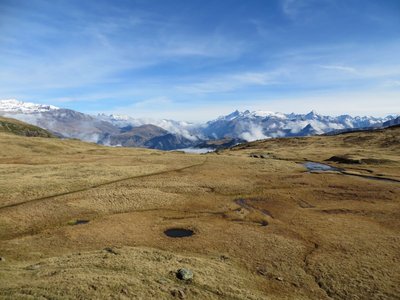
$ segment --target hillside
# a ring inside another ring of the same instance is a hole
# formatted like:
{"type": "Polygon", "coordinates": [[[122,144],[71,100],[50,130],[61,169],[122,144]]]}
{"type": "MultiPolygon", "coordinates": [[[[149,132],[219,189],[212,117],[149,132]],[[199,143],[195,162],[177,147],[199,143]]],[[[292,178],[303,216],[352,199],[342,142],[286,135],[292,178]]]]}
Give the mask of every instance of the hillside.
{"type": "Polygon", "coordinates": [[[148,124],[149,125],[143,125],[136,127],[128,126],[122,129],[124,132],[120,134],[110,136],[108,142],[111,145],[115,145],[127,147],[141,147],[155,149],[161,149],[170,150],[180,148],[184,148],[192,145],[192,142],[184,137],[171,134],[167,131],[157,126],[148,124]]]}
{"type": "Polygon", "coordinates": [[[400,295],[399,281],[400,225],[400,167],[399,127],[382,130],[316,137],[270,139],[237,146],[232,149],[201,155],[133,148],[106,147],[74,140],[38,138],[33,139],[0,132],[0,298],[9,299],[43,298],[130,299],[398,299],[400,295]],[[163,233],[170,228],[190,229],[194,235],[182,238],[170,238],[163,233]],[[337,168],[329,171],[308,171],[303,164],[308,161],[324,163],[337,168]],[[177,279],[176,273],[179,268],[191,269],[194,275],[190,282],[177,279]]]}
{"type": "Polygon", "coordinates": [[[30,137],[54,137],[54,135],[47,131],[39,127],[28,124],[11,118],[0,117],[0,132],[12,133],[12,134],[25,136],[30,137]]]}

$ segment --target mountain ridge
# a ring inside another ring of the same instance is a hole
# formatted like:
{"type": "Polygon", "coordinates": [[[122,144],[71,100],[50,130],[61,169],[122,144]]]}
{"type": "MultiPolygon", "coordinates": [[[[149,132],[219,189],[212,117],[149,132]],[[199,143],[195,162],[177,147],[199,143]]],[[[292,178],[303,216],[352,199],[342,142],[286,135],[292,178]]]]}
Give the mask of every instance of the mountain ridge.
{"type": "Polygon", "coordinates": [[[364,128],[378,128],[396,121],[397,114],[384,117],[358,116],[353,117],[349,115],[329,116],[319,114],[314,110],[306,114],[284,113],[264,110],[252,111],[248,110],[242,111],[237,110],[204,123],[197,124],[188,122],[164,119],[160,120],[148,118],[136,118],[113,114],[108,115],[104,114],[91,115],[72,110],[49,105],[39,104],[10,99],[0,101],[0,115],[17,119],[46,129],[57,135],[68,138],[74,138],[105,145],[155,148],[165,150],[172,150],[187,147],[197,147],[204,145],[206,141],[228,139],[248,141],[279,137],[306,136],[364,128]],[[149,132],[143,132],[143,128],[149,132]]]}

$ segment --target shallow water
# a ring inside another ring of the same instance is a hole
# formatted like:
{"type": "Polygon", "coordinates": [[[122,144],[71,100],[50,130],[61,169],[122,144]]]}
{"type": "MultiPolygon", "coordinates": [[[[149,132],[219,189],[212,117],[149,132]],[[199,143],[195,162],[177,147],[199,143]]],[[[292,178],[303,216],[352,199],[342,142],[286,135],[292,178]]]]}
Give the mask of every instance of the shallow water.
{"type": "Polygon", "coordinates": [[[324,164],[313,162],[305,162],[307,163],[303,163],[302,165],[307,168],[308,171],[318,171],[322,172],[331,171],[342,171],[341,169],[324,164]]]}
{"type": "Polygon", "coordinates": [[[175,151],[182,151],[186,153],[202,154],[204,153],[213,152],[216,150],[212,148],[184,148],[182,149],[178,149],[175,151]]]}
{"type": "Polygon", "coordinates": [[[194,231],[189,229],[177,228],[170,228],[172,229],[165,230],[164,233],[166,235],[169,237],[176,238],[180,238],[192,236],[194,233],[194,231]]]}
{"type": "Polygon", "coordinates": [[[333,171],[341,173],[343,175],[360,177],[361,178],[374,180],[392,182],[400,182],[399,180],[390,178],[381,177],[368,175],[351,173],[348,172],[344,169],[334,167],[324,164],[313,162],[307,162],[301,164],[305,167],[306,167],[309,172],[315,172],[313,171],[320,172],[324,172],[333,171]]]}

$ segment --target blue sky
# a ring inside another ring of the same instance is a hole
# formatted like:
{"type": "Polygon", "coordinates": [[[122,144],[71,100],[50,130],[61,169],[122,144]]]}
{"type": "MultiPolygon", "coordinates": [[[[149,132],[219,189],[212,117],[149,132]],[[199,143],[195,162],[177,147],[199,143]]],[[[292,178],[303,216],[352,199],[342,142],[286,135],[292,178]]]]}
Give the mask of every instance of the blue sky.
{"type": "Polygon", "coordinates": [[[0,0],[0,98],[15,98],[25,101],[50,104],[90,113],[104,112],[126,114],[136,117],[166,118],[193,121],[204,121],[238,109],[264,110],[302,113],[314,109],[323,114],[382,115],[400,112],[400,0],[380,0],[214,0],[112,0],[81,1],[67,0],[0,0]]]}

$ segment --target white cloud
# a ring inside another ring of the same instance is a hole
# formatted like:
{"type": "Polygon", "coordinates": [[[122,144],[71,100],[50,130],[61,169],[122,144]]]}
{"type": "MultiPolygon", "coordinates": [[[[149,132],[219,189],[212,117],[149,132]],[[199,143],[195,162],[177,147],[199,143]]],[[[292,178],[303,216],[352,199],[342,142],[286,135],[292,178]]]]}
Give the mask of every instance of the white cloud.
{"type": "Polygon", "coordinates": [[[241,138],[248,141],[253,141],[257,140],[264,139],[268,138],[268,136],[264,135],[262,127],[254,124],[250,124],[248,129],[240,135],[241,138]]]}
{"type": "Polygon", "coordinates": [[[321,68],[325,69],[341,71],[343,72],[356,74],[358,73],[356,69],[352,67],[340,65],[320,65],[321,68]]]}
{"type": "Polygon", "coordinates": [[[281,73],[277,71],[272,72],[245,72],[236,74],[228,75],[221,75],[221,76],[203,80],[196,83],[189,84],[176,87],[178,91],[197,94],[226,92],[235,90],[243,88],[249,86],[262,86],[278,84],[279,82],[277,79],[281,73]]]}

